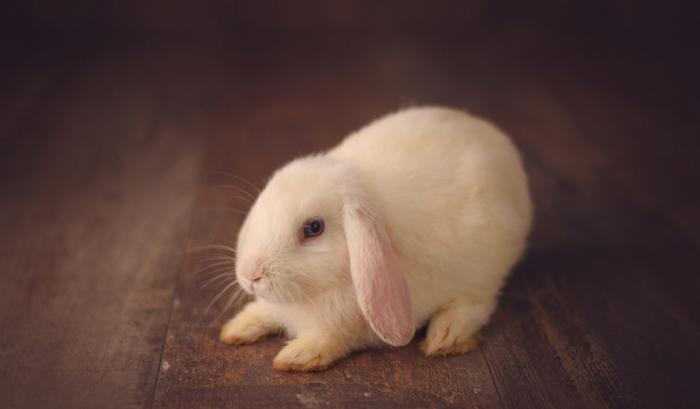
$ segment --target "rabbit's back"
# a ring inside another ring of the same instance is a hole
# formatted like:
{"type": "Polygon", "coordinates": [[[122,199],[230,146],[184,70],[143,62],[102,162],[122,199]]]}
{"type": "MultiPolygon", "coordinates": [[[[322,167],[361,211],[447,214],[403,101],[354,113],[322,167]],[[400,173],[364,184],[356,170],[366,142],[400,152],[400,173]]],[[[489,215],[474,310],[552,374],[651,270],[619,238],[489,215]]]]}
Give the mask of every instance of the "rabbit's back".
{"type": "MultiPolygon", "coordinates": [[[[347,137],[329,156],[346,161],[353,166],[380,209],[386,212],[385,217],[391,218],[393,214],[404,213],[412,219],[422,214],[436,222],[449,220],[451,225],[461,220],[471,220],[474,212],[464,215],[462,210],[494,206],[505,202],[523,221],[529,221],[532,212],[526,176],[518,153],[509,138],[490,123],[457,110],[438,107],[423,107],[400,111],[379,119],[347,137]]],[[[398,226],[389,224],[389,228],[398,226]]]]}
{"type": "Polygon", "coordinates": [[[466,291],[487,296],[498,291],[505,276],[522,253],[531,221],[532,208],[527,181],[518,152],[508,138],[490,123],[457,110],[435,107],[424,107],[400,111],[373,122],[348,137],[328,155],[352,165],[381,212],[393,245],[408,279],[417,320],[422,321],[446,300],[466,291]]]}

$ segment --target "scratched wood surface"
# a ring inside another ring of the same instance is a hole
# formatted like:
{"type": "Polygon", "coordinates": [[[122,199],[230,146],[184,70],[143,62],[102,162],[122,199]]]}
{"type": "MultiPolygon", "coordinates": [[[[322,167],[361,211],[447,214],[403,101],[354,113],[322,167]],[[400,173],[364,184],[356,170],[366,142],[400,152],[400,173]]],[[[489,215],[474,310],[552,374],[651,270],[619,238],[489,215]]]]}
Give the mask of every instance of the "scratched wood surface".
{"type": "MultiPolygon", "coordinates": [[[[535,24],[521,23],[518,7],[469,14],[475,26],[457,32],[399,35],[356,32],[275,34],[255,32],[255,38],[128,42],[38,48],[34,54],[17,45],[13,58],[0,66],[0,403],[7,408],[231,408],[619,408],[700,407],[700,301],[700,227],[697,159],[700,153],[696,66],[678,32],[674,44],[629,33],[582,28],[573,15],[596,14],[586,7],[544,17],[535,24]],[[415,342],[401,348],[357,352],[323,373],[288,373],[272,370],[271,361],[285,340],[273,336],[253,345],[233,348],[216,341],[221,323],[235,313],[227,294],[212,302],[228,282],[211,279],[223,264],[201,271],[223,254],[216,250],[188,252],[182,250],[213,244],[232,245],[249,203],[224,185],[248,188],[235,174],[260,187],[274,170],[296,156],[332,147],[350,131],[387,112],[405,106],[434,103],[460,107],[490,119],[510,134],[523,153],[538,214],[528,254],[513,274],[479,348],[467,355],[434,359],[422,357],[415,342]]],[[[302,23],[277,16],[267,23],[295,27],[302,23]]],[[[632,15],[624,29],[639,34],[643,28],[632,15]]],[[[340,14],[327,24],[348,24],[340,14]]],[[[191,18],[208,22],[205,11],[191,18]]]]}

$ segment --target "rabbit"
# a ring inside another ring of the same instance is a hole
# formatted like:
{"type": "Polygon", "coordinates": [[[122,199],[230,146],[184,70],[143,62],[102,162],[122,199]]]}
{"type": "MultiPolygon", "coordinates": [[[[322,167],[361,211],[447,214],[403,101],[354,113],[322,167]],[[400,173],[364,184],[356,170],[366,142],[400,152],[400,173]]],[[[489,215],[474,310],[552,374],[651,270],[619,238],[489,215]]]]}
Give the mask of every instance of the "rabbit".
{"type": "Polygon", "coordinates": [[[459,110],[440,107],[415,107],[389,114],[356,131],[330,151],[297,159],[276,171],[253,204],[238,234],[236,275],[239,285],[255,298],[221,328],[220,340],[229,344],[250,344],[273,332],[285,332],[291,339],[273,360],[274,369],[308,371],[324,369],[352,351],[385,345],[404,346],[412,340],[416,329],[428,324],[426,336],[419,347],[426,356],[461,354],[477,347],[477,332],[489,321],[508,273],[523,255],[534,212],[528,182],[518,151],[506,135],[490,123],[459,110]]]}

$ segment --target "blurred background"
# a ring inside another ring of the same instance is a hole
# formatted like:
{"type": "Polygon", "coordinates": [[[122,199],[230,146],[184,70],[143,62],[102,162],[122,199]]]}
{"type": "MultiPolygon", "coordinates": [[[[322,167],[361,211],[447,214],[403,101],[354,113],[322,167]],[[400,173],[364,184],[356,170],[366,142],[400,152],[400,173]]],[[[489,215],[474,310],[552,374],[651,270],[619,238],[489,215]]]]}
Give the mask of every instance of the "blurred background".
{"type": "Polygon", "coordinates": [[[699,407],[697,367],[700,362],[700,277],[700,195],[698,188],[699,14],[693,1],[533,1],[498,0],[370,2],[352,1],[255,2],[251,1],[3,0],[0,9],[0,396],[9,407],[295,407],[699,407]],[[247,188],[241,177],[261,188],[272,171],[294,157],[334,146],[345,134],[390,111],[422,104],[450,105],[490,119],[510,135],[523,153],[538,213],[528,256],[514,273],[478,353],[442,360],[421,359],[416,347],[360,353],[328,372],[314,375],[272,373],[268,365],[283,341],[275,338],[255,347],[234,352],[216,341],[228,298],[222,282],[204,289],[212,265],[179,250],[210,244],[233,245],[248,202],[221,185],[247,188]]]}

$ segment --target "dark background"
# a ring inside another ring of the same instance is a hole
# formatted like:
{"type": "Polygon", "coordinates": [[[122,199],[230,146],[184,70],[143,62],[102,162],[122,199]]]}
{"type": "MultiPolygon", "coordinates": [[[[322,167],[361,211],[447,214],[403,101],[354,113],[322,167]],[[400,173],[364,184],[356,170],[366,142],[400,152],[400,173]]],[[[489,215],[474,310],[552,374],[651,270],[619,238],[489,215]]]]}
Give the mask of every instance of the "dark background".
{"type": "Polygon", "coordinates": [[[213,1],[47,1],[4,1],[0,15],[0,401],[8,408],[57,407],[486,407],[490,408],[699,407],[700,320],[700,224],[697,162],[700,154],[698,12],[690,2],[612,1],[253,2],[213,1]],[[523,152],[538,212],[529,253],[514,273],[478,350],[463,356],[435,359],[422,358],[414,342],[405,348],[358,352],[322,374],[289,374],[271,370],[271,360],[284,342],[275,337],[252,346],[235,348],[217,343],[217,330],[232,313],[225,281],[208,281],[229,266],[216,264],[222,250],[183,254],[180,250],[213,243],[232,245],[247,204],[222,185],[246,186],[228,172],[262,185],[271,172],[293,157],[333,146],[348,132],[387,112],[421,103],[461,107],[495,122],[511,136],[523,152]]]}

